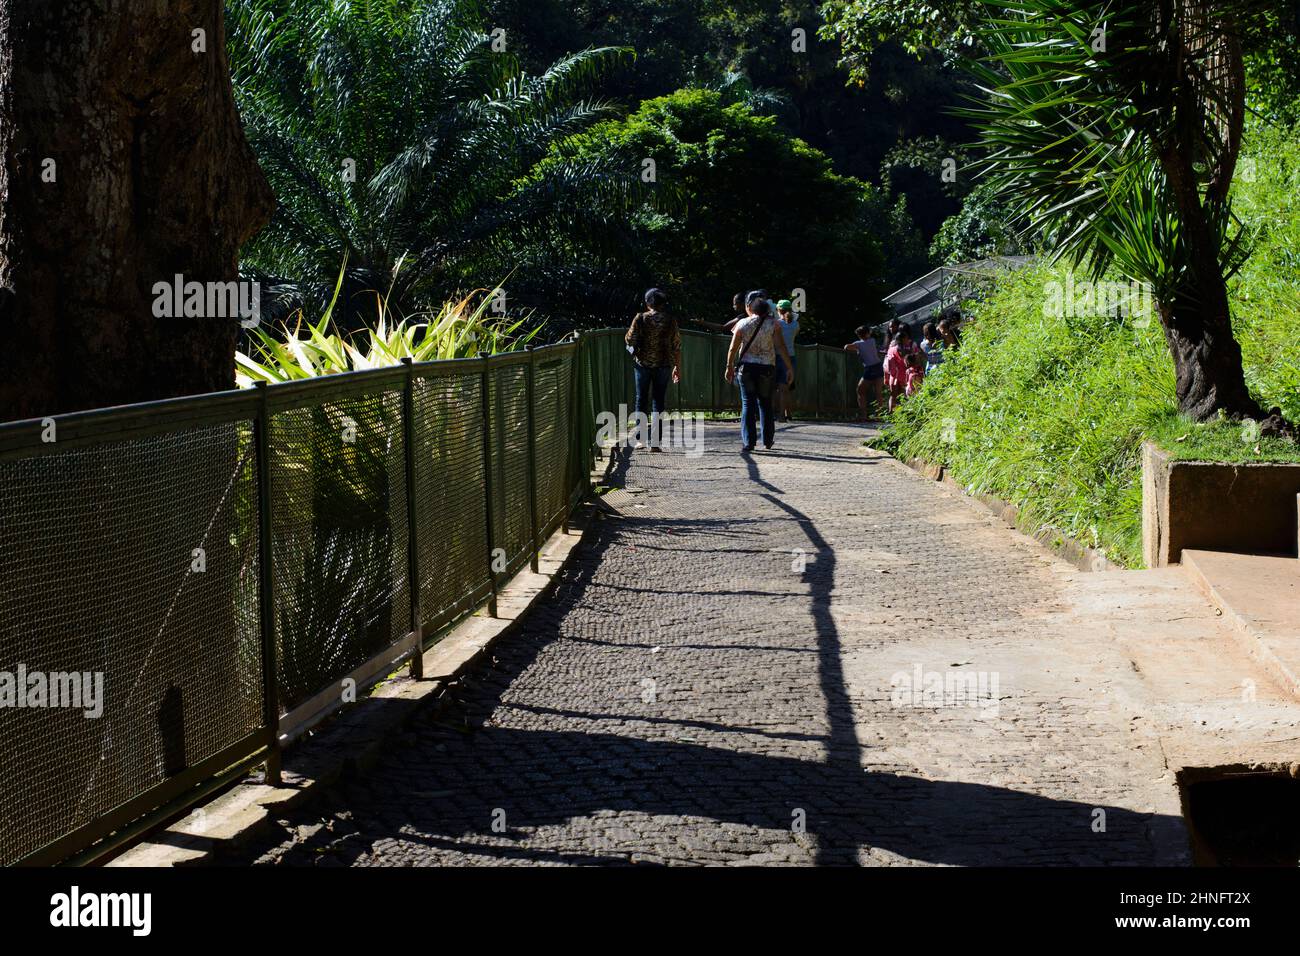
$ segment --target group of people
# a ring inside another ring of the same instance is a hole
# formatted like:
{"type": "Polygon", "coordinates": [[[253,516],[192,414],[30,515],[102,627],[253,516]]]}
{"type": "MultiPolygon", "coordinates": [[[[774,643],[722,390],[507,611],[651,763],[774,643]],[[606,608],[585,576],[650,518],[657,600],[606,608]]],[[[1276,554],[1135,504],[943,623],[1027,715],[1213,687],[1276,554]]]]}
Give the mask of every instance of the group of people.
{"type": "MultiPolygon", "coordinates": [[[[795,386],[795,339],[799,330],[799,318],[790,299],[775,301],[763,289],[737,294],[732,304],[737,314],[722,327],[732,334],[723,374],[726,381],[738,385],[741,395],[741,452],[753,452],[760,440],[766,450],[773,447],[776,419],[790,421],[790,392],[795,386]]],[[[945,351],[960,347],[956,326],[946,318],[925,324],[921,343],[915,343],[909,327],[895,319],[889,322],[885,354],[867,326],[856,329],[857,340],[843,348],[856,353],[864,368],[857,392],[862,420],[886,406],[891,414],[905,395],[915,394],[925,379],[943,363],[945,351]]],[[[625,335],[625,344],[633,359],[637,420],[647,423],[650,435],[638,434],[633,447],[662,451],[661,426],[669,383],[681,383],[681,336],[678,322],[668,311],[668,297],[657,287],[645,293],[646,311],[636,314],[625,335]]]]}
{"type": "MultiPolygon", "coordinates": [[[[789,421],[789,393],[795,384],[794,342],[800,323],[790,300],[773,301],[764,289],[736,295],[732,303],[738,314],[722,327],[733,333],[723,377],[740,388],[742,401],[741,418],[742,451],[755,450],[760,436],[765,448],[773,447],[776,417],[789,421]]],[[[645,295],[646,311],[636,315],[625,335],[625,344],[633,359],[637,418],[648,423],[649,435],[638,435],[633,447],[661,451],[661,425],[669,382],[681,382],[681,337],[678,322],[667,312],[667,295],[660,289],[650,289],[645,295]]]]}
{"type": "Polygon", "coordinates": [[[859,410],[863,421],[869,420],[872,414],[886,407],[891,414],[905,395],[914,395],[920,388],[926,375],[935,372],[943,363],[945,350],[956,350],[961,343],[955,323],[944,317],[938,322],[925,322],[921,343],[916,343],[910,328],[897,319],[890,320],[886,333],[887,350],[882,357],[880,345],[868,327],[860,327],[856,330],[857,340],[843,347],[846,352],[856,353],[864,368],[857,390],[859,410]]]}

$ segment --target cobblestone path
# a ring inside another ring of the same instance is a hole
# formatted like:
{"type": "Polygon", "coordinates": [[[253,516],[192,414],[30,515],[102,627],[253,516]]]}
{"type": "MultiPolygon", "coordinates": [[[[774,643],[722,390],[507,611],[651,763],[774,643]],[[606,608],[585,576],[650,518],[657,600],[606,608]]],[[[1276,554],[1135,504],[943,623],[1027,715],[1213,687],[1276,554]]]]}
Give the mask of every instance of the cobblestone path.
{"type": "Polygon", "coordinates": [[[862,445],[863,428],[798,422],[780,427],[774,452],[740,456],[734,425],[708,425],[705,455],[634,453],[621,458],[612,474],[614,513],[597,521],[554,592],[461,688],[455,706],[417,720],[377,769],[280,823],[277,845],[261,844],[245,860],[287,865],[658,864],[1163,864],[1186,857],[1176,792],[1157,745],[1132,728],[1141,681],[1111,635],[1078,619],[1063,594],[1075,571],[998,523],[974,504],[862,445]]]}

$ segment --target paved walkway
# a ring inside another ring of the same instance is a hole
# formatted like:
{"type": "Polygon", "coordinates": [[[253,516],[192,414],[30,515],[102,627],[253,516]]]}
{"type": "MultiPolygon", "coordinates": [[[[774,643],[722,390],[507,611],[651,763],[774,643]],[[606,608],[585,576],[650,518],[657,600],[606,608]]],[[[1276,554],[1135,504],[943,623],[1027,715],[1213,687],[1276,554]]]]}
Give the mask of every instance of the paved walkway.
{"type": "Polygon", "coordinates": [[[1162,864],[1187,858],[1177,794],[1159,742],[1142,721],[1143,682],[1114,632],[1072,594],[1083,575],[1002,526],[976,505],[863,446],[859,427],[802,423],[781,427],[775,451],[741,458],[733,425],[709,425],[705,455],[637,453],[615,471],[614,514],[598,521],[553,596],[466,686],[456,707],[418,721],[376,770],[283,823],[282,843],[253,853],[262,863],[348,865],[517,864],[1162,864]]]}

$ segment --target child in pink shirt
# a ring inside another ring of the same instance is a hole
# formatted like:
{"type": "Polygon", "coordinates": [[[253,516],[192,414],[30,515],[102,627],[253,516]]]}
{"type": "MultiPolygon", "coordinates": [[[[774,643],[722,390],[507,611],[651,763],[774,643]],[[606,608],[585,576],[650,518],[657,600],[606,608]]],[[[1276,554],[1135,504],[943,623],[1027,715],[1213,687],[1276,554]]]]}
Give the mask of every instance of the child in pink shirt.
{"type": "Polygon", "coordinates": [[[908,396],[914,395],[920,388],[924,379],[924,366],[919,354],[914,352],[906,355],[906,380],[905,391],[908,396]]]}
{"type": "Polygon", "coordinates": [[[908,371],[906,356],[912,351],[911,335],[905,327],[895,335],[884,362],[885,381],[889,391],[889,411],[894,411],[906,391],[908,371]]]}

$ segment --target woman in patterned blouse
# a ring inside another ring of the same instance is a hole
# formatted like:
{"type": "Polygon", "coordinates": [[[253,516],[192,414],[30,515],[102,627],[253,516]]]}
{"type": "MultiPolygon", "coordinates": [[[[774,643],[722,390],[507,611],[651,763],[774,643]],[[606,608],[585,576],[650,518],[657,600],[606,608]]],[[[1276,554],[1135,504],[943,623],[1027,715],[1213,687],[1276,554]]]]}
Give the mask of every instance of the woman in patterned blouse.
{"type": "MultiPolygon", "coordinates": [[[[637,422],[644,423],[647,408],[653,400],[653,411],[649,419],[651,451],[661,452],[661,416],[665,409],[668,382],[680,383],[681,336],[677,320],[667,313],[667,296],[655,287],[644,294],[647,311],[635,316],[625,336],[625,341],[634,363],[637,422]]],[[[634,447],[645,448],[644,425],[634,447]]]]}

